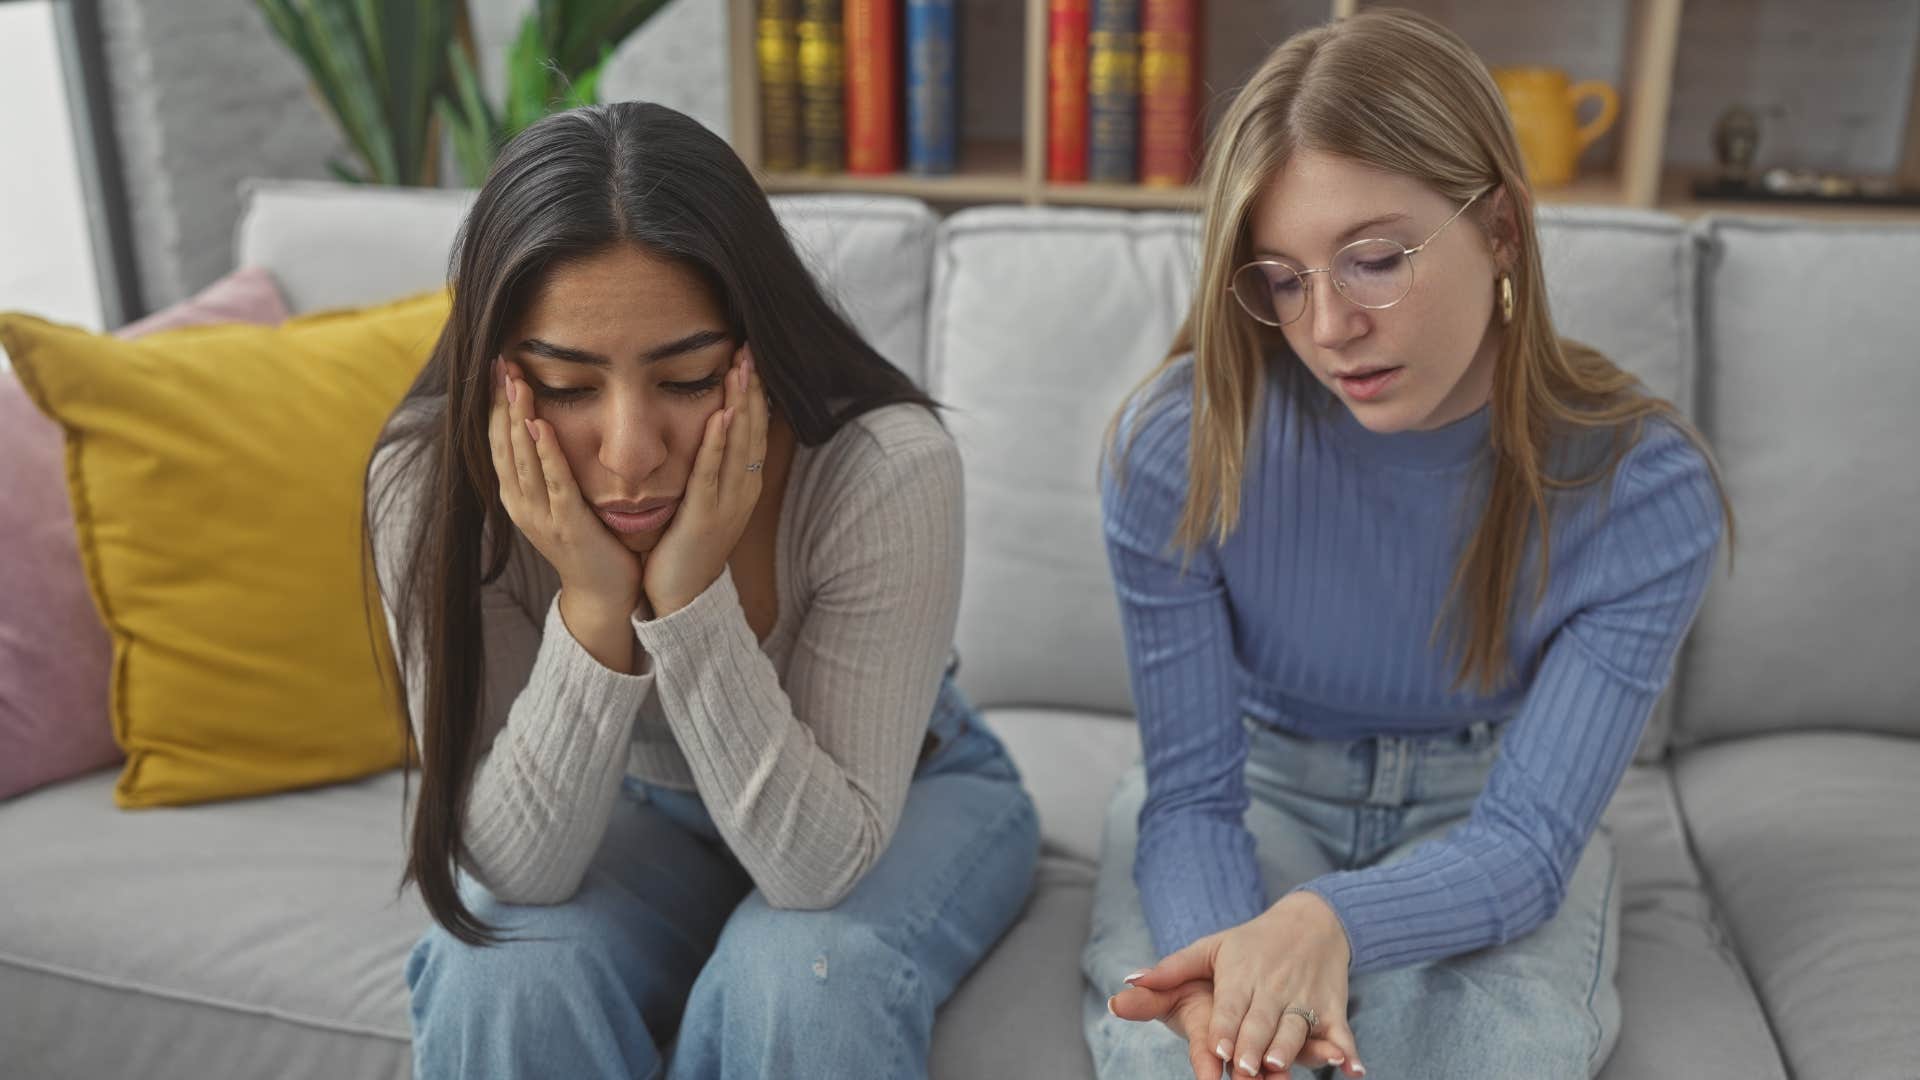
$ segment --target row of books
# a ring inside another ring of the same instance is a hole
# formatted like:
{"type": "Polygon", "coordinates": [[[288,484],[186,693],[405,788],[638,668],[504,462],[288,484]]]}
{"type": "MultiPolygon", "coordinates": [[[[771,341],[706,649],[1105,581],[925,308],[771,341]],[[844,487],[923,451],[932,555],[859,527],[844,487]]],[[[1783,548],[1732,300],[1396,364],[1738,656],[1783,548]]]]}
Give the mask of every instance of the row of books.
{"type": "MultiPolygon", "coordinates": [[[[956,0],[761,0],[756,31],[762,114],[763,166],[770,171],[943,175],[955,171],[958,155],[956,0]]],[[[1178,187],[1192,180],[1197,142],[1199,86],[1199,0],[1049,0],[1047,176],[1053,182],[1095,181],[1178,187]]]]}

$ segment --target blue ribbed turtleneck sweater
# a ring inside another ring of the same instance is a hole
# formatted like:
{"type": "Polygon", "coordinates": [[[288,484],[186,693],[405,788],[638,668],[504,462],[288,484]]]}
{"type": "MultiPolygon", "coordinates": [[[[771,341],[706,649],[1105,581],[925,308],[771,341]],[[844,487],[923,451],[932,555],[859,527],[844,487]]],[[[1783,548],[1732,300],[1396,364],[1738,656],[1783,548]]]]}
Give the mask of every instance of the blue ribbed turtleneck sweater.
{"type": "MultiPolygon", "coordinates": [[[[1121,423],[1122,479],[1109,467],[1102,476],[1104,531],[1120,604],[1148,779],[1133,874],[1160,954],[1253,918],[1268,905],[1246,825],[1246,717],[1313,739],[1454,732],[1477,720],[1508,721],[1497,762],[1467,821],[1394,865],[1335,871],[1300,885],[1328,900],[1347,930],[1354,974],[1458,954],[1522,936],[1556,912],[1576,864],[1625,769],[1707,587],[1722,529],[1720,502],[1705,459],[1669,421],[1649,420],[1608,481],[1551,498],[1550,587],[1537,609],[1524,601],[1509,621],[1512,680],[1491,696],[1454,686],[1446,632],[1432,645],[1429,636],[1487,492],[1490,407],[1435,431],[1374,434],[1316,383],[1307,391],[1327,409],[1317,419],[1270,380],[1250,437],[1240,525],[1225,543],[1203,545],[1185,566],[1171,543],[1187,489],[1192,366],[1185,358],[1139,395],[1121,423]]],[[[1590,471],[1607,439],[1563,447],[1554,465],[1590,471]]],[[[1515,595],[1531,602],[1538,584],[1531,552],[1515,595]]]]}

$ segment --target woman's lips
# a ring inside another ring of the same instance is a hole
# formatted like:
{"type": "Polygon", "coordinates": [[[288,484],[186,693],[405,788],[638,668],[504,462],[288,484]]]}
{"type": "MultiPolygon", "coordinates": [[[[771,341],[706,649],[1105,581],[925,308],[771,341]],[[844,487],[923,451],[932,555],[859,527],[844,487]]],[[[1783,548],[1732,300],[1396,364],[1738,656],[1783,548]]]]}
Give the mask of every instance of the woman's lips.
{"type": "Polygon", "coordinates": [[[1400,366],[1378,370],[1361,376],[1336,376],[1337,380],[1343,391],[1349,398],[1359,401],[1365,401],[1376,397],[1383,393],[1387,387],[1396,382],[1399,375],[1404,369],[1400,366]]]}
{"type": "Polygon", "coordinates": [[[618,533],[627,534],[644,533],[663,526],[673,515],[680,503],[676,499],[641,512],[627,512],[615,511],[596,506],[594,511],[608,527],[618,533]]]}

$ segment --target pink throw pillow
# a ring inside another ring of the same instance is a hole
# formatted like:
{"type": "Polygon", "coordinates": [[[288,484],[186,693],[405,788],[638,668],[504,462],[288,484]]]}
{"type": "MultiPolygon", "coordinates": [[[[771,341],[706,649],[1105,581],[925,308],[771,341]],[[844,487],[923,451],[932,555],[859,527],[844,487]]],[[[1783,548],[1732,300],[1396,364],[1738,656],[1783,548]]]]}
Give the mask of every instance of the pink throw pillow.
{"type": "Polygon", "coordinates": [[[189,299],[116,330],[114,336],[131,339],[166,330],[218,323],[242,323],[276,325],[290,317],[276,282],[266,269],[246,266],[233,272],[189,299]]]}
{"type": "MultiPolygon", "coordinates": [[[[111,643],[90,599],[78,550],[65,478],[64,445],[60,427],[37,410],[12,371],[0,371],[0,502],[0,652],[0,799],[120,762],[123,756],[112,737],[108,714],[111,643]]],[[[123,339],[190,326],[227,322],[277,324],[289,316],[273,277],[265,269],[244,268],[224,278],[192,298],[116,331],[123,339]]]]}

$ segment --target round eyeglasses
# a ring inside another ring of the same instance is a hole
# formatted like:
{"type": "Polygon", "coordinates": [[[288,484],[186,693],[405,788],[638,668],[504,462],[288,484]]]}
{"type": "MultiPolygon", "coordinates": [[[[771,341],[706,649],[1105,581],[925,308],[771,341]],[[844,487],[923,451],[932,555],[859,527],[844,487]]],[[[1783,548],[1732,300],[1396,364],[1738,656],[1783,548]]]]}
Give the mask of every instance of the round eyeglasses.
{"type": "Polygon", "coordinates": [[[1310,275],[1328,273],[1336,291],[1352,304],[1372,311],[1392,307],[1409,295],[1414,283],[1413,256],[1422,252],[1432,240],[1489,189],[1483,187],[1419,244],[1411,248],[1385,238],[1358,239],[1338,249],[1329,268],[1296,268],[1274,258],[1257,259],[1236,269],[1228,289],[1250,317],[1269,326],[1283,326],[1296,320],[1306,311],[1310,297],[1310,275]]]}

